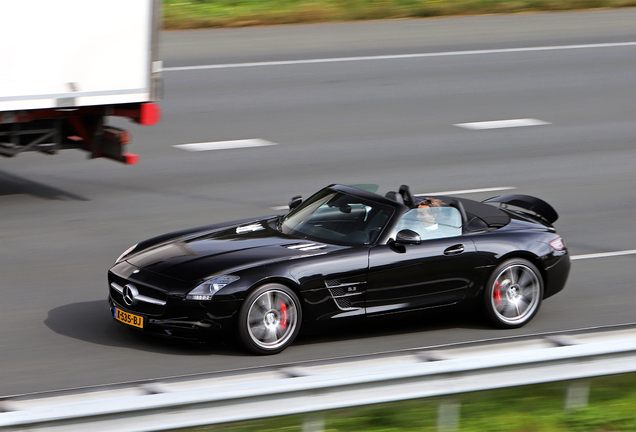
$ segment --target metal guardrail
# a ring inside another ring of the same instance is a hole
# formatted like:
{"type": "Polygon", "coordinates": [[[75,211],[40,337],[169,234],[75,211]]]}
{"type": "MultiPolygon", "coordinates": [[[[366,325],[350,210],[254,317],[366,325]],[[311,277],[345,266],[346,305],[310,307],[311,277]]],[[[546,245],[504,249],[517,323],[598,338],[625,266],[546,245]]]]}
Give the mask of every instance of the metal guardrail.
{"type": "Polygon", "coordinates": [[[397,356],[347,361],[334,364],[322,364],[174,382],[160,382],[117,389],[40,397],[5,399],[0,404],[0,431],[114,431],[122,432],[155,431],[191,427],[397,401],[515,386],[570,380],[636,371],[636,329],[623,330],[563,337],[538,338],[524,341],[431,351],[412,351],[397,356]]]}

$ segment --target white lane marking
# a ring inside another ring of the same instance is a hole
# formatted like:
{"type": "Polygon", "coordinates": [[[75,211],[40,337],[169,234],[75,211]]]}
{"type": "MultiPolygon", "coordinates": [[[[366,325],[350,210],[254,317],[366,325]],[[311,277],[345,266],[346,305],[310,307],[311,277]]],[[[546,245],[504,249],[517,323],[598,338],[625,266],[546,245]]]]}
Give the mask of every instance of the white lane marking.
{"type": "Polygon", "coordinates": [[[288,210],[289,208],[290,207],[286,205],[284,206],[280,206],[270,207],[270,209],[275,210],[288,210]]]}
{"type": "Polygon", "coordinates": [[[256,62],[206,65],[173,67],[167,67],[162,70],[165,72],[216,69],[271,66],[298,65],[305,64],[330,63],[358,61],[387,60],[406,59],[436,57],[494,54],[565,50],[603,48],[624,47],[636,46],[636,42],[621,42],[619,43],[607,43],[575,45],[546,46],[519,48],[458,51],[393,55],[367,56],[317,59],[282,61],[256,62]]]}
{"type": "Polygon", "coordinates": [[[277,145],[276,143],[260,139],[247,139],[245,140],[222,141],[216,142],[209,142],[185,144],[173,145],[173,147],[192,152],[228,149],[244,148],[277,145]]]}
{"type": "Polygon", "coordinates": [[[467,190],[445,191],[439,192],[427,193],[415,194],[415,196],[425,196],[446,195],[467,194],[484,192],[488,192],[508,190],[516,189],[516,187],[495,187],[491,188],[473,189],[467,190]]]}
{"type": "Polygon", "coordinates": [[[525,118],[523,119],[500,120],[496,121],[488,121],[465,123],[455,124],[453,125],[462,128],[472,130],[481,130],[494,129],[509,128],[531,126],[547,125],[552,123],[530,118],[525,118]]]}
{"type": "Polygon", "coordinates": [[[577,260],[590,259],[610,257],[630,255],[636,254],[636,250],[623,250],[625,251],[620,251],[601,253],[587,254],[581,255],[571,256],[571,260],[577,260]]]}

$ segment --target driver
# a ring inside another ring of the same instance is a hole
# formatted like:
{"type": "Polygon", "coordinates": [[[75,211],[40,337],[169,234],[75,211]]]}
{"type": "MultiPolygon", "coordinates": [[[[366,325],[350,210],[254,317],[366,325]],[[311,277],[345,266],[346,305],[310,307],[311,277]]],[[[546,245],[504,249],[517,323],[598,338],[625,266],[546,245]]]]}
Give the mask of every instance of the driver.
{"type": "Polygon", "coordinates": [[[439,213],[438,211],[432,209],[442,207],[442,201],[438,199],[432,198],[425,198],[418,204],[417,211],[415,216],[422,228],[428,231],[437,230],[439,227],[437,223],[437,217],[439,213]]]}

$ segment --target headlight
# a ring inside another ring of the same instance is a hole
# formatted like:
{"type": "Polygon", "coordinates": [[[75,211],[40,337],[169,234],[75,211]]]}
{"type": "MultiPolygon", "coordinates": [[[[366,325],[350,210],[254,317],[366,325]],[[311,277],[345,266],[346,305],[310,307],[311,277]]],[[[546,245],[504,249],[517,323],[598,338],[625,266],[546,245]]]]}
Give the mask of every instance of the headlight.
{"type": "Polygon", "coordinates": [[[116,264],[122,261],[124,257],[131,253],[138,245],[137,243],[129,248],[120,255],[115,262],[115,264],[116,264]]]}
{"type": "Polygon", "coordinates": [[[187,294],[186,299],[189,300],[195,300],[199,301],[212,300],[213,295],[222,288],[235,281],[241,279],[237,276],[221,275],[210,279],[204,282],[187,294]]]}

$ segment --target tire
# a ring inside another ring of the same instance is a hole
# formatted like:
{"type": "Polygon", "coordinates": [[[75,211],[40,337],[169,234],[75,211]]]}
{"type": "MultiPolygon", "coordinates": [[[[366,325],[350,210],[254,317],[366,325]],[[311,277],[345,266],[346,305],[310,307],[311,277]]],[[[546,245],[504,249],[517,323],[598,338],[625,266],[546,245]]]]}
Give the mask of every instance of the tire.
{"type": "Polygon", "coordinates": [[[239,321],[238,326],[239,336],[245,348],[257,354],[266,355],[275,354],[281,352],[291,344],[299,332],[302,319],[302,312],[299,299],[291,289],[283,285],[277,284],[268,284],[258,288],[251,293],[242,304],[239,314],[239,321]]]}
{"type": "Polygon", "coordinates": [[[500,328],[516,328],[524,326],[535,316],[539,309],[543,296],[544,288],[541,274],[533,264],[524,259],[511,259],[500,264],[490,277],[484,293],[484,305],[486,313],[491,322],[500,328]]]}

